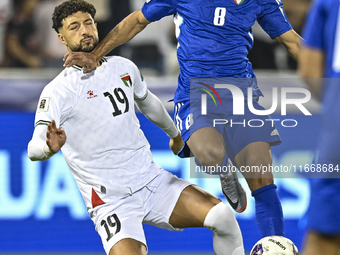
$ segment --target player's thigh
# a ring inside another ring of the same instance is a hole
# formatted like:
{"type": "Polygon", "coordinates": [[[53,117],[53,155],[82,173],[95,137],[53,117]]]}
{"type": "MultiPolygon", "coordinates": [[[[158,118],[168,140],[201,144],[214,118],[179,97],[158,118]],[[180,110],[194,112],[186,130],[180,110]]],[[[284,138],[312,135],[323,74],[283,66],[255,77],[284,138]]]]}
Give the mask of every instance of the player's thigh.
{"type": "Polygon", "coordinates": [[[272,159],[271,148],[270,144],[266,142],[256,142],[249,144],[238,153],[235,158],[235,164],[240,170],[243,175],[246,179],[249,186],[252,191],[256,190],[262,187],[273,183],[273,175],[270,169],[272,163],[272,159]]]}
{"type": "Polygon", "coordinates": [[[203,227],[204,221],[209,211],[217,204],[221,202],[218,198],[214,196],[202,189],[194,185],[192,185],[185,188],[182,192],[179,198],[169,219],[169,223],[176,228],[199,227],[203,227]]]}
{"type": "MultiPolygon", "coordinates": [[[[209,161],[209,158],[218,159],[223,161],[225,154],[225,147],[224,138],[218,130],[213,127],[202,127],[192,133],[190,137],[187,141],[188,146],[198,161],[202,164],[203,161],[209,161]]],[[[214,161],[213,164],[219,163],[223,163],[214,161]]]]}
{"type": "Polygon", "coordinates": [[[322,254],[333,255],[337,255],[339,251],[340,241],[340,235],[323,235],[317,232],[313,231],[309,231],[307,234],[304,246],[303,254],[308,255],[318,255],[322,254]]]}
{"type": "Polygon", "coordinates": [[[134,239],[128,238],[125,239],[123,239],[116,243],[111,249],[109,255],[145,255],[147,254],[147,250],[146,245],[134,239]]]}
{"type": "Polygon", "coordinates": [[[145,235],[142,223],[145,214],[143,208],[143,203],[142,199],[143,195],[142,189],[125,198],[112,201],[108,199],[106,204],[99,206],[93,215],[93,219],[96,225],[96,229],[101,238],[104,249],[107,255],[112,249],[116,251],[119,247],[124,248],[122,245],[127,241],[122,242],[122,240],[134,240],[139,243],[146,245],[145,235]]]}

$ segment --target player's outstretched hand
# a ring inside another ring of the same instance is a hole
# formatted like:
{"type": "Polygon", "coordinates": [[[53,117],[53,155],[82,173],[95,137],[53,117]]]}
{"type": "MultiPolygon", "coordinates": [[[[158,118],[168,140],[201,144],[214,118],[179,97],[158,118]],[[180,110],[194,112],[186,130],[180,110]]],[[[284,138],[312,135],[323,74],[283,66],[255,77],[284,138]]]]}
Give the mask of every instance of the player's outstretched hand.
{"type": "Polygon", "coordinates": [[[66,134],[62,127],[57,128],[56,125],[55,120],[52,120],[51,123],[48,124],[48,126],[46,134],[47,139],[46,140],[47,145],[54,154],[58,152],[63,145],[65,144],[66,140],[66,134]]]}
{"type": "Polygon", "coordinates": [[[97,64],[96,57],[95,55],[91,53],[81,52],[67,52],[69,53],[65,54],[63,59],[64,61],[64,67],[69,67],[73,65],[77,65],[85,68],[83,72],[85,73],[89,73],[96,69],[97,64]]]}
{"type": "Polygon", "coordinates": [[[174,138],[171,138],[169,144],[170,149],[172,150],[175,155],[177,155],[182,148],[183,148],[184,144],[183,140],[182,139],[180,134],[178,134],[178,136],[174,138]]]}

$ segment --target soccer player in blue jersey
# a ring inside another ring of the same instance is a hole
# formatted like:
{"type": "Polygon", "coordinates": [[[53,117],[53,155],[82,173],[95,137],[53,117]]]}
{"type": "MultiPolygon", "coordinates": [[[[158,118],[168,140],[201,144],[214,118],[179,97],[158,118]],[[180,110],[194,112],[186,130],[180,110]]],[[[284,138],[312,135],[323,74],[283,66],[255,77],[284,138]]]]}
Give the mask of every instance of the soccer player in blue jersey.
{"type": "Polygon", "coordinates": [[[319,146],[320,151],[316,163],[326,167],[328,171],[317,178],[310,179],[311,185],[311,197],[310,204],[307,214],[307,233],[304,250],[304,255],[317,255],[321,254],[334,255],[338,254],[340,246],[340,175],[335,169],[339,169],[340,161],[340,103],[339,99],[340,95],[340,0],[315,0],[312,5],[305,24],[304,33],[304,40],[300,56],[299,70],[300,74],[315,93],[322,101],[322,129],[319,146]]]}
{"type": "MultiPolygon", "coordinates": [[[[233,130],[226,130],[227,138],[217,129],[193,116],[193,125],[190,119],[191,113],[198,110],[190,106],[190,78],[247,78],[255,80],[252,66],[247,57],[248,52],[253,46],[252,26],[257,20],[268,35],[282,44],[296,60],[298,55],[300,37],[292,28],[286,17],[281,0],[147,0],[142,9],[134,12],[127,17],[109,33],[92,53],[69,53],[65,55],[65,66],[76,64],[85,67],[84,73],[94,71],[97,60],[115,47],[128,41],[141,31],[150,23],[158,20],[165,16],[173,15],[176,26],[176,31],[178,43],[177,54],[180,70],[178,81],[178,87],[174,97],[176,119],[183,139],[201,166],[227,166],[228,158],[239,168],[249,166],[267,166],[272,164],[271,145],[278,145],[281,141],[275,126],[266,126],[262,128],[246,128],[240,127],[233,130]]],[[[277,235],[284,235],[283,216],[281,206],[271,172],[260,172],[254,173],[243,173],[255,199],[257,220],[262,236],[277,235]]],[[[245,194],[234,173],[220,174],[223,193],[236,212],[243,212],[246,207],[246,199],[245,194]]],[[[249,84],[252,89],[256,106],[261,108],[256,101],[262,94],[254,81],[249,84]]],[[[182,155],[187,151],[184,147],[182,155]]],[[[268,119],[270,116],[260,116],[268,119]]]]}

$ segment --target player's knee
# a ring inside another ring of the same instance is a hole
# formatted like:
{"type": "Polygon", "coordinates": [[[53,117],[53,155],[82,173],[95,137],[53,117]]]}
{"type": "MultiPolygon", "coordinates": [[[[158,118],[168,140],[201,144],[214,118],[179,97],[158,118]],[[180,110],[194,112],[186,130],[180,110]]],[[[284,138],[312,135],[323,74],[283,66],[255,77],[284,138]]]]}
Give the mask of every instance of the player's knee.
{"type": "Polygon", "coordinates": [[[223,160],[225,156],[225,152],[224,148],[211,147],[209,148],[207,147],[200,151],[200,152],[198,156],[195,155],[197,159],[202,166],[214,166],[218,165],[221,166],[223,162],[223,160]]]}
{"type": "Polygon", "coordinates": [[[239,227],[234,214],[232,210],[226,205],[222,202],[213,207],[208,213],[204,222],[204,227],[209,229],[213,231],[215,235],[216,234],[220,236],[235,236],[236,238],[240,238],[241,234],[239,227]]]}

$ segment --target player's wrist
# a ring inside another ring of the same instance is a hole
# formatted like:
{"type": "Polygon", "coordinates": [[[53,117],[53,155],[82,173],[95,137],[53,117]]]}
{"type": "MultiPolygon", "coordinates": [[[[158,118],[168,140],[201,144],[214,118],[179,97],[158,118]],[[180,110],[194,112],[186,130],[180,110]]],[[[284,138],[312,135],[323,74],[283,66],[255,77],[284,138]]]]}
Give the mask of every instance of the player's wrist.
{"type": "Polygon", "coordinates": [[[99,60],[101,60],[103,56],[100,55],[100,52],[97,51],[96,48],[91,52],[89,53],[92,54],[93,57],[96,64],[97,63],[101,61],[99,60]]]}
{"type": "Polygon", "coordinates": [[[181,138],[180,133],[176,127],[170,129],[166,132],[168,136],[172,139],[178,139],[178,137],[181,138]]]}
{"type": "Polygon", "coordinates": [[[182,139],[181,135],[179,131],[177,131],[177,135],[171,139],[178,140],[182,140],[182,139]]]}
{"type": "Polygon", "coordinates": [[[54,155],[55,153],[55,151],[54,153],[46,143],[43,149],[44,152],[47,157],[50,157],[54,155]]]}

